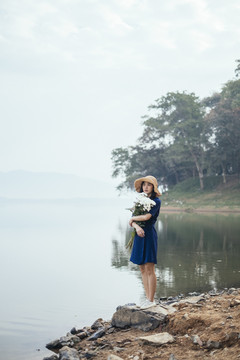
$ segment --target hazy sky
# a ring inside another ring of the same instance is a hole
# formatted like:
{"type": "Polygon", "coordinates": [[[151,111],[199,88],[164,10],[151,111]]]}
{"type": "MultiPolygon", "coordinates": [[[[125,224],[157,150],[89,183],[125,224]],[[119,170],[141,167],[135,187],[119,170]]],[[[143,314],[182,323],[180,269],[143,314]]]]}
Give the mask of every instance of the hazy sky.
{"type": "Polygon", "coordinates": [[[142,131],[141,117],[147,113],[147,107],[156,99],[170,91],[182,90],[193,91],[201,97],[208,96],[214,91],[218,91],[225,82],[234,76],[235,62],[240,56],[240,4],[239,0],[77,0],[1,0],[0,5],[0,94],[1,98],[0,117],[1,121],[0,142],[0,171],[8,171],[17,169],[69,173],[108,180],[111,175],[111,150],[116,147],[133,145],[142,131]]]}

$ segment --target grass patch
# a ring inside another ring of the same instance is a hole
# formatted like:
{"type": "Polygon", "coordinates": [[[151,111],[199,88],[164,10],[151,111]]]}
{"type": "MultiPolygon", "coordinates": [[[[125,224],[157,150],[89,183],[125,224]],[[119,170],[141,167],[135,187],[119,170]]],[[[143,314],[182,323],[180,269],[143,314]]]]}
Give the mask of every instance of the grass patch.
{"type": "Polygon", "coordinates": [[[186,208],[213,207],[217,208],[226,207],[233,208],[240,207],[240,183],[238,177],[234,177],[228,178],[227,184],[223,184],[222,177],[218,176],[213,176],[209,177],[204,177],[204,188],[203,192],[200,188],[199,179],[188,179],[178,184],[172,188],[167,192],[162,195],[163,206],[172,206],[182,208],[186,208]]]}

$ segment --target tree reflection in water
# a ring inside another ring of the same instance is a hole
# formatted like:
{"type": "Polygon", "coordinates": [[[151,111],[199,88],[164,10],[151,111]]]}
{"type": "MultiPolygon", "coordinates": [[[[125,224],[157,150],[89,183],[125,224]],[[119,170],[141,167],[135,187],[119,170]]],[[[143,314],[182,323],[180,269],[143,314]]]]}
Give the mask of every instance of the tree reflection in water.
{"type": "MultiPolygon", "coordinates": [[[[157,285],[157,297],[176,295],[180,293],[184,294],[194,291],[207,291],[214,288],[219,289],[235,286],[240,286],[240,215],[207,214],[189,214],[185,213],[171,214],[166,214],[162,213],[156,225],[156,229],[158,233],[158,264],[156,265],[157,285]]],[[[141,278],[140,272],[137,266],[129,262],[129,252],[124,248],[131,234],[131,228],[127,224],[119,224],[119,237],[113,240],[112,266],[120,269],[123,268],[136,272],[137,277],[141,278]]]]}

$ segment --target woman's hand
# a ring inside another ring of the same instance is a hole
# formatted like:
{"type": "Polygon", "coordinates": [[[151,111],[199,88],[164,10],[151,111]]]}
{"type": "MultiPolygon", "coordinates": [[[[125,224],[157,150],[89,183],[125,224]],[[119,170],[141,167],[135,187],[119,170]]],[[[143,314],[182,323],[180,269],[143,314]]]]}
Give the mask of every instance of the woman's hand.
{"type": "Polygon", "coordinates": [[[134,228],[135,228],[136,232],[138,236],[143,237],[145,236],[145,232],[144,231],[139,225],[134,222],[135,218],[133,216],[129,221],[129,225],[134,228]]]}
{"type": "Polygon", "coordinates": [[[145,235],[145,233],[143,229],[139,226],[138,226],[136,227],[135,227],[137,235],[141,237],[144,237],[145,235]]]}

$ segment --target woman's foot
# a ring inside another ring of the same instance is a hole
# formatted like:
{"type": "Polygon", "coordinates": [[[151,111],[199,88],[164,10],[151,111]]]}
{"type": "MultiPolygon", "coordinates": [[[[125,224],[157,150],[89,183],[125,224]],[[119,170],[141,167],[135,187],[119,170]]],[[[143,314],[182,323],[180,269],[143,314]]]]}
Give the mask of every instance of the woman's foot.
{"type": "Polygon", "coordinates": [[[145,310],[143,309],[147,309],[151,307],[156,306],[156,302],[154,301],[151,302],[149,299],[146,299],[144,303],[140,306],[140,309],[145,310]]]}

